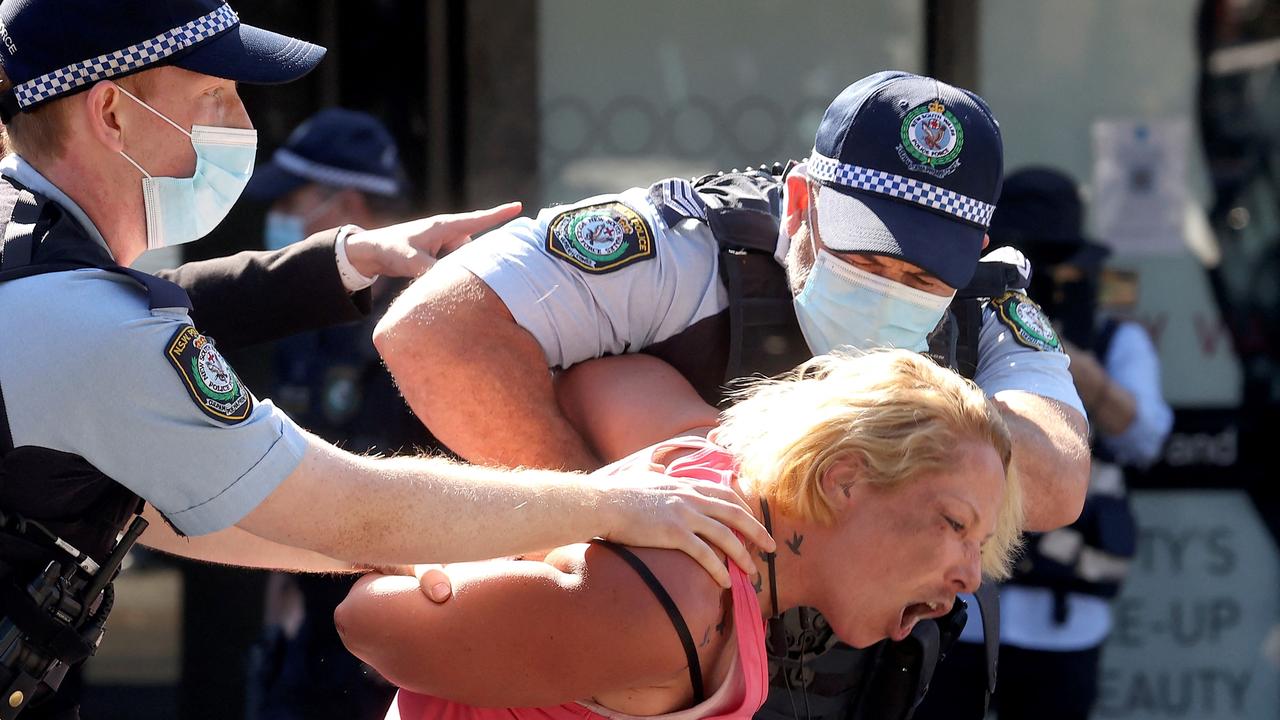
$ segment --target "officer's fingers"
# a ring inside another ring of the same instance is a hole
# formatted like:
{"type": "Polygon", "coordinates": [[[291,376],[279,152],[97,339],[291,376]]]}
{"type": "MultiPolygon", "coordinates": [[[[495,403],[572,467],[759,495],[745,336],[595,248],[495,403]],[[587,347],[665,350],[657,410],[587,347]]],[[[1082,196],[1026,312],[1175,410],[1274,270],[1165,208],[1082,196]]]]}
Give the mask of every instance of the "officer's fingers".
{"type": "Polygon", "coordinates": [[[754,561],[750,550],[738,536],[721,522],[706,516],[701,516],[689,521],[690,529],[706,542],[718,549],[746,573],[753,573],[755,568],[754,561]]]}
{"type": "Polygon", "coordinates": [[[729,573],[724,563],[714,549],[696,533],[685,531],[682,535],[677,546],[673,548],[684,552],[691,557],[705,569],[722,588],[731,589],[731,581],[729,573]]]}
{"type": "Polygon", "coordinates": [[[470,236],[511,220],[518,216],[522,210],[522,204],[518,202],[510,202],[489,209],[453,214],[440,217],[442,227],[447,225],[451,233],[455,233],[461,236],[470,236]]]}
{"type": "Polygon", "coordinates": [[[438,260],[434,257],[425,253],[420,253],[408,260],[410,272],[406,274],[406,277],[417,277],[425,273],[431,269],[438,260]]]}
{"type": "Polygon", "coordinates": [[[473,239],[471,235],[458,234],[443,238],[436,256],[441,258],[468,243],[473,239]]]}
{"type": "Polygon", "coordinates": [[[704,496],[703,512],[740,533],[751,543],[768,552],[776,551],[776,543],[763,526],[752,514],[748,505],[744,499],[729,487],[713,483],[698,483],[694,488],[704,496]]]}
{"type": "Polygon", "coordinates": [[[451,580],[441,565],[419,565],[414,567],[414,573],[417,577],[423,594],[435,603],[442,603],[448,600],[452,594],[451,580]]]}

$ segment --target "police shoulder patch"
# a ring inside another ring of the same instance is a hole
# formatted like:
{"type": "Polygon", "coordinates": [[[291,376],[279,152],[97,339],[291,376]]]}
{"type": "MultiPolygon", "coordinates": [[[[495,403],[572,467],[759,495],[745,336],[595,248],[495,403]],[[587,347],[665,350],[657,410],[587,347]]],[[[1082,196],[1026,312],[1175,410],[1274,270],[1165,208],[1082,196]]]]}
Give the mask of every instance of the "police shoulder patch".
{"type": "Polygon", "coordinates": [[[1015,341],[1024,346],[1041,351],[1061,352],[1061,344],[1057,334],[1052,325],[1039,306],[1024,293],[1016,291],[1010,291],[990,301],[1000,321],[1009,328],[1015,341]]]}
{"type": "Polygon", "coordinates": [[[654,235],[648,222],[636,211],[619,201],[613,201],[573,208],[556,215],[548,226],[546,242],[547,252],[588,273],[603,274],[615,271],[631,264],[653,258],[655,253],[654,235]]]}
{"type": "Polygon", "coordinates": [[[215,348],[213,341],[199,333],[194,327],[187,325],[176,332],[166,347],[166,356],[177,372],[192,399],[199,409],[210,417],[224,424],[233,425],[243,421],[250,415],[253,405],[252,397],[228,363],[215,348]]]}

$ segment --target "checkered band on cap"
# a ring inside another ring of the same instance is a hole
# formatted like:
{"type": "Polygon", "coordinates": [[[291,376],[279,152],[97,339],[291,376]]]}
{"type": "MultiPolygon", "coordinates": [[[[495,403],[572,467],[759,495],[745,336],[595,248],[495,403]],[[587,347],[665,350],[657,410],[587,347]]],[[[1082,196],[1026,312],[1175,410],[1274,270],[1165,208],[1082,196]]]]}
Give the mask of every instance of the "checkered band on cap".
{"type": "Polygon", "coordinates": [[[393,178],[335,167],[321,164],[303,157],[285,148],[280,148],[273,156],[273,162],[293,174],[314,182],[344,188],[348,187],[375,194],[387,196],[394,196],[400,191],[399,183],[393,178]]]}
{"type": "Polygon", "coordinates": [[[929,183],[874,169],[842,163],[837,160],[820,155],[815,151],[808,161],[808,174],[819,181],[833,182],[844,186],[897,198],[929,208],[987,228],[996,206],[929,183]]]}
{"type": "Polygon", "coordinates": [[[59,69],[15,86],[14,93],[20,108],[26,108],[51,98],[70,92],[93,82],[115,76],[157,63],[177,53],[233,27],[239,23],[238,14],[228,5],[224,4],[217,9],[199,18],[154,37],[124,49],[112,52],[59,69]]]}

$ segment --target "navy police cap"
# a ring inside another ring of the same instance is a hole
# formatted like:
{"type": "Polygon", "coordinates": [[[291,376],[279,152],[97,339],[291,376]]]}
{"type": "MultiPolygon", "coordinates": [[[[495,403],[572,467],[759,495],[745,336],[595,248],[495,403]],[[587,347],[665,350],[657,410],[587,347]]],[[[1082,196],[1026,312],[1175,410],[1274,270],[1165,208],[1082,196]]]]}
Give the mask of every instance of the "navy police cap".
{"type": "Polygon", "coordinates": [[[241,23],[235,11],[222,0],[3,0],[0,4],[0,61],[8,81],[0,94],[0,112],[5,118],[34,108],[50,100],[84,90],[99,80],[125,75],[164,63],[200,73],[252,84],[273,84],[295,80],[314,68],[326,51],[320,46],[241,23]]]}
{"type": "Polygon", "coordinates": [[[976,269],[986,231],[1000,193],[1003,159],[1000,129],[984,101],[975,94],[931,78],[891,70],[875,74],[850,85],[829,106],[820,124],[808,168],[808,175],[822,184],[816,204],[821,241],[832,250],[873,253],[902,259],[921,268],[957,289],[967,285],[976,269]]]}
{"type": "Polygon", "coordinates": [[[300,125],[274,154],[269,162],[258,166],[245,191],[247,198],[271,203],[310,182],[338,188],[349,188],[380,196],[397,196],[404,192],[404,177],[395,140],[383,123],[368,113],[338,108],[329,108],[320,111],[300,125]]]}

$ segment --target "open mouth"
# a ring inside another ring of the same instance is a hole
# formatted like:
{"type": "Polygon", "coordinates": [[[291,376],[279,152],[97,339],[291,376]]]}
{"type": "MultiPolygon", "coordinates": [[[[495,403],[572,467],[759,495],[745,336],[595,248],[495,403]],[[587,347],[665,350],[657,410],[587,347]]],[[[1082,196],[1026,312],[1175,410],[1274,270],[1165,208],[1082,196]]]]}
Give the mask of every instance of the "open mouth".
{"type": "Polygon", "coordinates": [[[908,636],[919,621],[939,617],[947,613],[951,603],[940,600],[924,601],[910,603],[903,607],[897,626],[893,630],[890,636],[893,641],[901,641],[908,636]]]}

